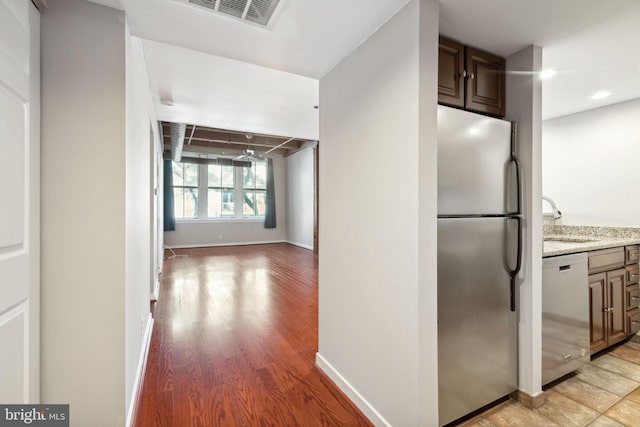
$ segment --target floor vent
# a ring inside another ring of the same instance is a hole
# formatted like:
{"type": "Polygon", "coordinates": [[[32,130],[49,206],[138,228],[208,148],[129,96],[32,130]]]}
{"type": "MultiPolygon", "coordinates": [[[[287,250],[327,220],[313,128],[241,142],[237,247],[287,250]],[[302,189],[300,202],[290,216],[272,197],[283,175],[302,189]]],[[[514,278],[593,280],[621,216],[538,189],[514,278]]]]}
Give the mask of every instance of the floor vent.
{"type": "Polygon", "coordinates": [[[182,3],[192,5],[202,8],[208,9],[210,11],[237,19],[247,23],[270,29],[274,23],[275,19],[285,0],[173,0],[182,3]]]}

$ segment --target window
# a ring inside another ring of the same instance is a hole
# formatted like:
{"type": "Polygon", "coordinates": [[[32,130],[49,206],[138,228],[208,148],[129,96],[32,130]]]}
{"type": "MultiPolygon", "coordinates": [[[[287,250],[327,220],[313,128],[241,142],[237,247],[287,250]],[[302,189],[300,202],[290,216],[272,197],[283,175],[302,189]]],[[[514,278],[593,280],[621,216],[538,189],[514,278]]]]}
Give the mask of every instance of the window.
{"type": "Polygon", "coordinates": [[[210,218],[235,217],[235,191],[234,166],[208,165],[208,181],[208,203],[207,216],[210,218]]]}
{"type": "Polygon", "coordinates": [[[201,165],[189,163],[173,163],[174,194],[175,200],[175,219],[223,220],[228,219],[256,219],[265,217],[266,203],[266,161],[252,162],[252,167],[238,167],[223,165],[201,165]]]}
{"type": "Polygon", "coordinates": [[[174,200],[175,218],[197,218],[199,211],[199,174],[198,165],[186,163],[175,163],[174,161],[173,166],[174,200]]]}
{"type": "Polygon", "coordinates": [[[264,217],[266,205],[266,162],[253,162],[251,167],[247,167],[243,168],[243,217],[264,217]]]}

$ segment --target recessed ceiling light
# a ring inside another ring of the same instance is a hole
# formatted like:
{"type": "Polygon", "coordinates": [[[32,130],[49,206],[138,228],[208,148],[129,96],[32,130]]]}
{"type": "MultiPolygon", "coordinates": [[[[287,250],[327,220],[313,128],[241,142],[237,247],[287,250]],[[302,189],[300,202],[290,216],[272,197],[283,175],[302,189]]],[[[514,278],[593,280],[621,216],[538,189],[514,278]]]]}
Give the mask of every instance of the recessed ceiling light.
{"type": "Polygon", "coordinates": [[[545,69],[547,70],[542,70],[540,73],[540,78],[544,80],[545,79],[547,79],[553,76],[557,73],[557,71],[553,69],[545,69]]]}
{"type": "Polygon", "coordinates": [[[596,100],[604,99],[605,98],[611,95],[612,94],[608,91],[601,91],[597,92],[591,96],[591,99],[596,100]]]}

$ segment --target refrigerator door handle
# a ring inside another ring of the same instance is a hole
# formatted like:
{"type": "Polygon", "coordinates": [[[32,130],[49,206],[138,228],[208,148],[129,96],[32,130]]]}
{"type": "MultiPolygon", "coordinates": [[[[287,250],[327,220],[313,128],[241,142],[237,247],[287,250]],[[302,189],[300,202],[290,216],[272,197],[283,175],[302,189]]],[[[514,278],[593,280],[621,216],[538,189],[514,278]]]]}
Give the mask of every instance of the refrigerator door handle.
{"type": "Polygon", "coordinates": [[[510,161],[514,164],[515,168],[516,190],[516,211],[511,213],[513,214],[522,215],[522,187],[521,170],[522,168],[521,163],[515,154],[512,154],[510,161]]]}
{"type": "Polygon", "coordinates": [[[514,216],[507,219],[511,220],[515,220],[517,223],[517,245],[516,264],[514,268],[510,271],[510,310],[515,313],[516,310],[516,280],[517,276],[520,271],[522,266],[523,244],[522,221],[522,216],[514,216]]]}
{"type": "Polygon", "coordinates": [[[517,209],[515,214],[522,215],[522,188],[521,169],[522,169],[520,161],[517,156],[517,122],[511,122],[511,152],[510,161],[515,165],[516,181],[516,197],[517,209]]]}

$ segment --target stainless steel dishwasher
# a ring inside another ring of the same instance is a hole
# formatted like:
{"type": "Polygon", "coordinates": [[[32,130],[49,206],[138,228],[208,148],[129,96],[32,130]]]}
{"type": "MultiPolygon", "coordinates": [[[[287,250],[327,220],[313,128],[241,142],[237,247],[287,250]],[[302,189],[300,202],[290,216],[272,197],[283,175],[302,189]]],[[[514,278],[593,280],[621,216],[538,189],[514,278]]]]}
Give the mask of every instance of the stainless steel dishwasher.
{"type": "Polygon", "coordinates": [[[589,298],[588,285],[587,254],[583,253],[546,258],[543,259],[542,294],[542,386],[547,384],[579,368],[583,362],[588,362],[590,358],[589,298]]]}

